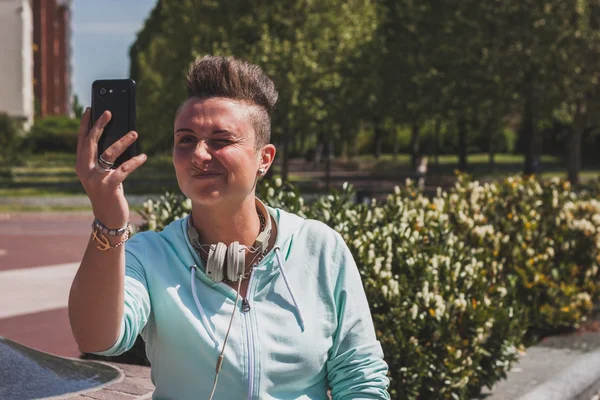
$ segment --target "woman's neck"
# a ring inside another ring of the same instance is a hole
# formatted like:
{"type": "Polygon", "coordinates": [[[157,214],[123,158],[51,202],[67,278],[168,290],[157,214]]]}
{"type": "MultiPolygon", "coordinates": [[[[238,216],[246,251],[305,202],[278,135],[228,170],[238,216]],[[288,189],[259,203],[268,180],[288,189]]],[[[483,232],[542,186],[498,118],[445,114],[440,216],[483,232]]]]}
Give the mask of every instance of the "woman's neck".
{"type": "Polygon", "coordinates": [[[254,196],[248,196],[243,203],[232,208],[216,207],[208,207],[200,205],[192,205],[192,215],[194,226],[198,232],[199,236],[199,240],[201,244],[215,244],[222,241],[226,246],[235,241],[247,246],[253,246],[257,237],[260,232],[260,220],[258,215],[254,196]]]}

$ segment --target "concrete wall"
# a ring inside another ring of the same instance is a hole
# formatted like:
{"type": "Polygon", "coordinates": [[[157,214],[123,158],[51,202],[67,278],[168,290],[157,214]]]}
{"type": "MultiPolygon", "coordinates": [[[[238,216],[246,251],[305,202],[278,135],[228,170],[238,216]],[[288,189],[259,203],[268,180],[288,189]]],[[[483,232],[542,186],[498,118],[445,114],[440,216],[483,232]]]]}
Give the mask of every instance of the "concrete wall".
{"type": "Polygon", "coordinates": [[[0,5],[0,112],[4,112],[12,116],[24,118],[27,129],[33,121],[34,108],[33,87],[33,23],[32,10],[28,0],[1,0],[0,5]]]}

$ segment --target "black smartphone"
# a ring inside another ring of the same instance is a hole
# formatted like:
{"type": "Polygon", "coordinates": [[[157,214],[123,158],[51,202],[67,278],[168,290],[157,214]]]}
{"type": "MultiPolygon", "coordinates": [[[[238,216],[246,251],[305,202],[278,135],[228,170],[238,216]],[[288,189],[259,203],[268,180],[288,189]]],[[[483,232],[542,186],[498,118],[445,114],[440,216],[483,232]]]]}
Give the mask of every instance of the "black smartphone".
{"type": "MultiPolygon", "coordinates": [[[[111,112],[112,118],[104,129],[98,143],[98,157],[114,143],[131,131],[136,129],[136,90],[135,81],[131,79],[113,79],[109,80],[97,80],[92,83],[91,118],[92,126],[107,109],[111,112]]],[[[115,168],[133,157],[137,155],[137,141],[131,145],[116,159],[114,167],[115,168]]]]}

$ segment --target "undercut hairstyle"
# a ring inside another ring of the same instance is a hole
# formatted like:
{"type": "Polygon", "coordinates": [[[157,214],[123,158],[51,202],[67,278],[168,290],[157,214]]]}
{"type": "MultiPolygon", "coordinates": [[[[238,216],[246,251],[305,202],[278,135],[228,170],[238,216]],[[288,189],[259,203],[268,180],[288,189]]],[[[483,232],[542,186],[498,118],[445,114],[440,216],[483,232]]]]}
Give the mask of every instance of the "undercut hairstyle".
{"type": "Polygon", "coordinates": [[[271,116],[278,98],[278,93],[272,80],[256,65],[232,57],[212,56],[197,57],[191,64],[186,77],[187,94],[188,98],[206,98],[221,97],[235,100],[248,104],[250,122],[255,131],[257,150],[270,142],[271,128],[271,116]]]}

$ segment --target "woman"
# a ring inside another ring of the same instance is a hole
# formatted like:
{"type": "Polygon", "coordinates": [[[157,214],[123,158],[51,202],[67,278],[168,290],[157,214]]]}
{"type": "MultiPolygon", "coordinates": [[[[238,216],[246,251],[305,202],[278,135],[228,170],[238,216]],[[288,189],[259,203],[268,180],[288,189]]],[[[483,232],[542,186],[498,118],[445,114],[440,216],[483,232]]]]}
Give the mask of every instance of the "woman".
{"type": "Polygon", "coordinates": [[[175,116],[173,161],[180,189],[192,202],[192,215],[169,224],[162,232],[142,232],[128,240],[129,208],[122,191],[122,181],[147,159],[141,154],[113,170],[107,167],[138,137],[134,131],[105,151],[97,163],[97,141],[110,117],[107,112],[88,132],[90,113],[87,109],[80,128],[76,171],[92,203],[94,215],[93,234],[70,291],[69,312],[73,333],[82,351],[114,356],[130,349],[139,333],[144,338],[155,386],[154,399],[326,399],[329,388],[333,399],[389,398],[387,371],[380,344],[376,339],[368,304],[354,260],[340,234],[318,221],[306,220],[282,210],[266,207],[255,196],[256,181],[271,167],[276,151],[270,141],[270,114],[278,97],[273,84],[258,67],[230,57],[202,57],[193,62],[187,77],[188,98],[180,107],[175,116]]]}

